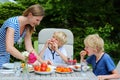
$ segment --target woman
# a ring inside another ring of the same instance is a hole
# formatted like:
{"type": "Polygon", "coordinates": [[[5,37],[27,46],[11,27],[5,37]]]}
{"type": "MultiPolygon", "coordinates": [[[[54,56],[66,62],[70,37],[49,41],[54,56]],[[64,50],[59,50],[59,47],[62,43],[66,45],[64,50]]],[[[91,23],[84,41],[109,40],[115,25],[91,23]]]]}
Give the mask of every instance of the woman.
{"type": "Polygon", "coordinates": [[[26,51],[31,52],[31,51],[34,52],[37,57],[38,61],[42,61],[41,62],[43,61],[39,58],[38,57],[32,45],[31,36],[34,31],[35,27],[35,26],[39,25],[44,16],[44,9],[38,4],[34,4],[36,5],[33,5],[28,8],[23,12],[22,16],[18,16],[12,17],[6,20],[2,26],[0,30],[0,66],[1,68],[2,64],[7,63],[10,61],[10,55],[14,56],[16,58],[24,61],[25,59],[25,58],[18,49],[16,49],[14,45],[15,43],[19,43],[20,44],[23,37],[24,39],[24,40],[26,51]]]}

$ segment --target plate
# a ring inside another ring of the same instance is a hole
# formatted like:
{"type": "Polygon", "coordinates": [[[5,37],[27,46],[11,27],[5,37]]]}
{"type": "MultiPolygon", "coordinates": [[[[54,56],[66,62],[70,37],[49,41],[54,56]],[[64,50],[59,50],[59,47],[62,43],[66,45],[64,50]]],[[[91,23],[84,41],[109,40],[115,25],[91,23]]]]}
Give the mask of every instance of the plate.
{"type": "Polygon", "coordinates": [[[34,69],[32,65],[28,64],[28,71],[30,72],[34,72],[34,69]]]}
{"type": "MultiPolygon", "coordinates": [[[[34,72],[34,69],[32,65],[31,64],[27,64],[28,66],[27,65],[28,69],[28,72],[31,72],[29,73],[34,72]]],[[[23,69],[21,70],[22,72],[25,66],[21,68],[23,69]]]]}
{"type": "Polygon", "coordinates": [[[6,63],[2,65],[3,68],[8,69],[13,69],[14,67],[14,63],[6,63]]]}
{"type": "Polygon", "coordinates": [[[51,69],[51,71],[47,72],[40,71],[36,71],[34,70],[35,73],[40,74],[50,74],[55,72],[54,68],[55,70],[55,67],[54,66],[48,65],[51,69]]]}
{"type": "Polygon", "coordinates": [[[88,66],[83,66],[82,69],[84,71],[86,71],[90,70],[90,67],[88,66]]]}
{"type": "Polygon", "coordinates": [[[51,72],[46,72],[34,71],[35,73],[40,74],[50,74],[56,72],[53,70],[49,71],[51,72]]]}
{"type": "MultiPolygon", "coordinates": [[[[68,66],[71,68],[75,71],[81,71],[81,65],[75,65],[71,66],[68,66]]],[[[82,69],[83,71],[87,71],[91,68],[88,66],[83,66],[82,69]]]]}
{"type": "Polygon", "coordinates": [[[56,72],[59,73],[65,74],[68,73],[72,73],[73,72],[72,68],[69,67],[59,66],[56,68],[56,72]]]}
{"type": "Polygon", "coordinates": [[[74,71],[68,72],[62,72],[56,71],[57,73],[64,74],[72,73],[74,71]]]}
{"type": "MultiPolygon", "coordinates": [[[[88,66],[83,66],[82,69],[83,71],[87,71],[91,68],[88,66]]],[[[75,68],[75,66],[71,68],[75,71],[81,71],[81,67],[77,68],[75,68]]]]}
{"type": "Polygon", "coordinates": [[[75,71],[81,71],[81,65],[72,65],[74,66],[69,66],[75,71]]]}
{"type": "Polygon", "coordinates": [[[29,68],[28,70],[30,73],[35,71],[34,70],[33,68],[29,68]]]}
{"type": "Polygon", "coordinates": [[[71,68],[75,71],[81,71],[81,69],[80,68],[76,69],[77,68],[71,68]]]}

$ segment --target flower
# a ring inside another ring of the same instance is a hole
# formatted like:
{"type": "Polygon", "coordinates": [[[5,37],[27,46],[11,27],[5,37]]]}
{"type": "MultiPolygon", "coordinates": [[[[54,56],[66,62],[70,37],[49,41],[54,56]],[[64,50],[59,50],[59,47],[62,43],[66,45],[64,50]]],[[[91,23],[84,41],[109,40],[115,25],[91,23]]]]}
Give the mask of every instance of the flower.
{"type": "Polygon", "coordinates": [[[29,65],[30,64],[35,62],[37,59],[35,55],[33,55],[35,54],[31,52],[29,55],[28,60],[29,65]]]}
{"type": "Polygon", "coordinates": [[[24,56],[27,58],[29,56],[29,52],[27,51],[23,51],[22,54],[24,56]]]}
{"type": "Polygon", "coordinates": [[[34,63],[37,59],[33,52],[28,53],[30,52],[27,51],[24,51],[23,50],[22,55],[26,57],[25,62],[28,62],[26,63],[30,64],[34,63]]]}
{"type": "Polygon", "coordinates": [[[23,50],[22,55],[25,56],[25,61],[24,65],[23,70],[24,75],[27,75],[28,77],[29,69],[28,64],[30,64],[34,63],[37,59],[33,52],[31,52],[29,53],[28,51],[24,51],[23,50]]]}

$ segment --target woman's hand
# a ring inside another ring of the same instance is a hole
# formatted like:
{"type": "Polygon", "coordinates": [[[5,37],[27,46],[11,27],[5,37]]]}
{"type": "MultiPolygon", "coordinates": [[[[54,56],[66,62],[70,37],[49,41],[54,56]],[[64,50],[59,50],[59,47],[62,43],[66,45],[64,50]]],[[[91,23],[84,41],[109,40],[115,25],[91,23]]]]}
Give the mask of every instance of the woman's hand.
{"type": "Polygon", "coordinates": [[[40,65],[40,63],[37,59],[32,65],[34,66],[35,65],[40,65]]]}
{"type": "Polygon", "coordinates": [[[35,66],[33,65],[40,65],[41,63],[45,63],[50,65],[54,65],[53,64],[50,60],[47,60],[40,62],[37,60],[31,65],[35,66]]]}
{"type": "Polygon", "coordinates": [[[49,60],[47,60],[47,64],[52,65],[54,64],[49,60]]]}
{"type": "Polygon", "coordinates": [[[50,65],[54,64],[49,60],[44,60],[46,61],[42,61],[42,63],[45,63],[50,65]]]}

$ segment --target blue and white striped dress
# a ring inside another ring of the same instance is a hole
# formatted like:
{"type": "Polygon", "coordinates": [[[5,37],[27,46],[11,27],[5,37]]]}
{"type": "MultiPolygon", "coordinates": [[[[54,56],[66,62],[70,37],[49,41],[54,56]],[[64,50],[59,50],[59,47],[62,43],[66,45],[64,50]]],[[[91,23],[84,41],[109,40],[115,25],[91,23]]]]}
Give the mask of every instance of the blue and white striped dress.
{"type": "Polygon", "coordinates": [[[1,68],[2,64],[7,63],[10,61],[10,55],[7,51],[6,53],[6,44],[5,40],[6,36],[6,30],[8,27],[14,29],[15,33],[14,31],[14,43],[16,43],[20,38],[20,26],[18,20],[18,16],[14,17],[12,17],[6,20],[2,26],[1,25],[0,32],[0,66],[1,68]]]}

